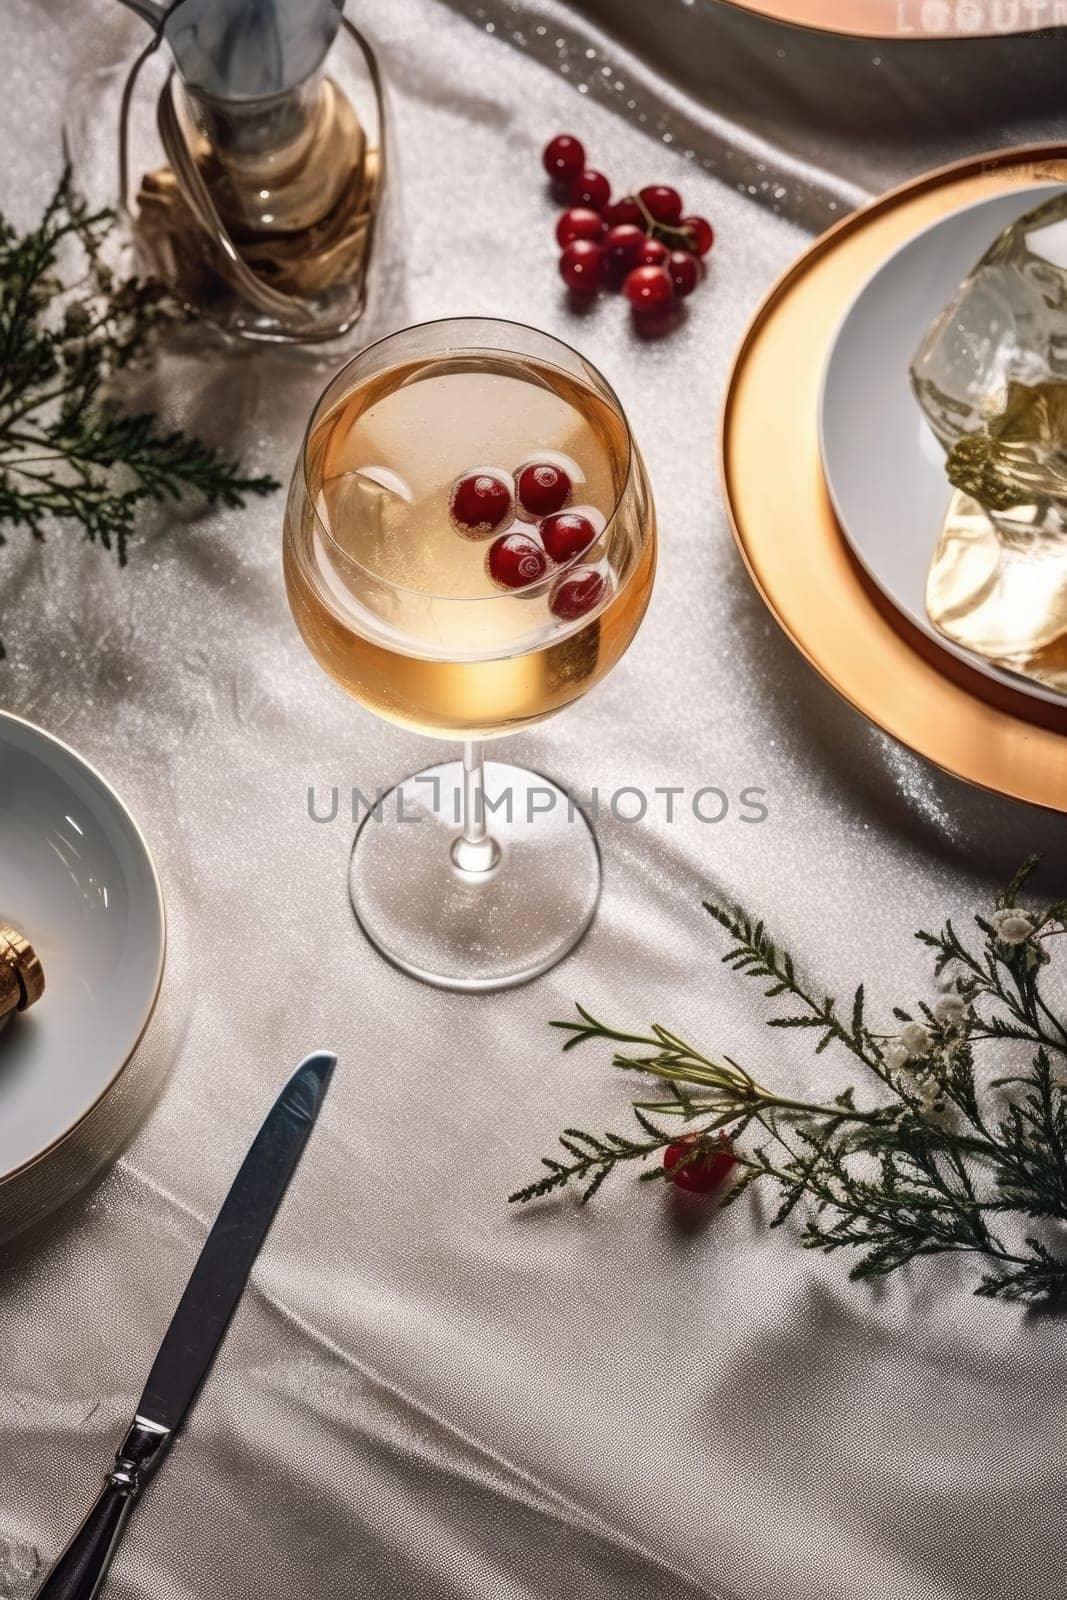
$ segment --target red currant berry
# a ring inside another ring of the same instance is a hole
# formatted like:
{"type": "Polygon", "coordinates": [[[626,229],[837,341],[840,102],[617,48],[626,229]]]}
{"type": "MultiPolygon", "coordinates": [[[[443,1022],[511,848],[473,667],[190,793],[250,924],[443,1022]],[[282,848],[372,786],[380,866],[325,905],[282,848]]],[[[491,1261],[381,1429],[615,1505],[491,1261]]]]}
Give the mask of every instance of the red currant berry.
{"type": "Polygon", "coordinates": [[[639,255],[647,241],[642,229],[632,224],[623,224],[609,229],[603,241],[605,266],[609,275],[621,281],[627,272],[637,265],[639,255]]]}
{"type": "Polygon", "coordinates": [[[668,1145],[664,1152],[663,1163],[669,1182],[681,1189],[695,1194],[708,1195],[715,1191],[737,1163],[727,1138],[720,1137],[710,1149],[700,1135],[692,1134],[684,1136],[668,1145]]]}
{"type": "Polygon", "coordinates": [[[600,215],[594,210],[584,207],[574,207],[564,212],[560,218],[556,230],[556,237],[559,244],[563,246],[578,238],[599,242],[604,235],[605,225],[600,215]]]}
{"type": "Polygon", "coordinates": [[[600,245],[588,239],[574,239],[564,247],[559,264],[560,273],[568,288],[577,293],[585,294],[594,293],[601,284],[604,262],[604,254],[600,245]]]}
{"type": "Polygon", "coordinates": [[[654,185],[643,188],[640,192],[639,197],[646,210],[655,222],[670,226],[678,224],[682,211],[682,200],[677,190],[672,187],[664,185],[654,185]]]}
{"type": "Polygon", "coordinates": [[[503,589],[518,589],[538,581],[547,571],[548,559],[540,545],[529,535],[519,532],[510,532],[497,538],[489,548],[487,559],[487,570],[492,581],[503,589]]]}
{"type": "Polygon", "coordinates": [[[640,266],[667,266],[671,253],[669,249],[661,240],[648,237],[638,253],[636,264],[640,266]]]}
{"type": "Polygon", "coordinates": [[[608,581],[603,574],[594,568],[576,568],[561,578],[553,588],[549,598],[550,611],[558,618],[565,621],[574,621],[590,612],[600,604],[608,590],[608,581]]]}
{"type": "Polygon", "coordinates": [[[554,181],[570,181],[585,169],[585,154],[584,147],[578,139],[568,134],[560,134],[552,139],[545,147],[542,158],[544,169],[554,181]]]}
{"type": "Polygon", "coordinates": [[[512,485],[506,476],[492,469],[479,469],[471,472],[456,481],[452,489],[449,508],[453,523],[465,536],[477,538],[490,534],[511,514],[513,505],[512,485]]]}
{"type": "Polygon", "coordinates": [[[636,225],[643,228],[644,216],[636,200],[631,197],[626,197],[608,204],[603,210],[604,222],[610,227],[626,224],[636,225]]]}
{"type": "Polygon", "coordinates": [[[638,266],[626,277],[623,287],[627,298],[637,312],[651,312],[663,310],[673,298],[673,284],[669,274],[662,266],[638,266]]]}
{"type": "Polygon", "coordinates": [[[599,213],[610,200],[610,184],[604,175],[594,169],[586,169],[573,179],[568,194],[573,207],[588,207],[599,213]]]}
{"type": "Polygon", "coordinates": [[[545,517],[541,522],[538,530],[545,549],[552,560],[560,564],[564,564],[588,549],[596,538],[596,530],[592,522],[581,513],[562,511],[545,517]]]}
{"type": "Polygon", "coordinates": [[[676,250],[669,253],[667,261],[667,269],[670,275],[675,295],[680,298],[686,297],[695,289],[702,275],[702,268],[698,258],[687,250],[676,250]]]}
{"type": "Polygon", "coordinates": [[[517,474],[517,494],[520,505],[529,515],[540,518],[548,517],[562,509],[571,498],[572,484],[569,474],[555,463],[534,461],[522,467],[517,474]]]}
{"type": "Polygon", "coordinates": [[[688,237],[691,249],[700,257],[708,255],[714,243],[714,232],[710,223],[704,218],[697,216],[682,218],[680,225],[688,237]]]}

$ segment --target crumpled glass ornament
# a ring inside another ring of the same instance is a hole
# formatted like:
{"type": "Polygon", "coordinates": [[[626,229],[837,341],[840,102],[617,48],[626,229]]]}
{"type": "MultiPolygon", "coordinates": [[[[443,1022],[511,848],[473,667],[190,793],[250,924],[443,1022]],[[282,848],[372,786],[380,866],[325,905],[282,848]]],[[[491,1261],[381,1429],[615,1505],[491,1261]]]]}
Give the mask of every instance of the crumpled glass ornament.
{"type": "Polygon", "coordinates": [[[947,637],[996,664],[1067,693],[1067,190],[1021,216],[999,234],[928,330],[911,365],[912,386],[928,422],[946,451],[946,475],[956,491],[927,577],[926,606],[933,625],[947,637]]]}

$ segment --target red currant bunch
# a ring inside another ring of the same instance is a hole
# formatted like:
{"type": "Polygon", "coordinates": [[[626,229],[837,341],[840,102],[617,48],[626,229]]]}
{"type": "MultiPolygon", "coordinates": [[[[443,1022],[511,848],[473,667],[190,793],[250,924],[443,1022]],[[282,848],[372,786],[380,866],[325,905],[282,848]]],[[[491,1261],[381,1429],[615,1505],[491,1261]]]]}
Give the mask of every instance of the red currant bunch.
{"type": "Polygon", "coordinates": [[[563,133],[550,140],[543,153],[543,164],[558,198],[567,205],[557,222],[556,237],[561,249],[559,271],[569,290],[584,298],[604,288],[622,291],[638,317],[660,316],[692,293],[705,274],[704,261],[714,244],[714,231],[706,218],[685,214],[681,196],[671,185],[648,185],[635,194],[612,200],[609,182],[600,171],[587,167],[585,149],[575,136],[563,133]]]}
{"type": "Polygon", "coordinates": [[[573,498],[573,479],[565,467],[555,460],[533,456],[509,474],[493,467],[471,468],[455,481],[449,494],[449,515],[455,531],[467,539],[480,540],[495,535],[486,555],[486,570],[493,584],[503,590],[521,590],[540,583],[556,568],[564,568],[548,592],[548,608],[560,621],[575,622],[600,607],[611,595],[613,584],[605,565],[570,565],[590,552],[600,533],[593,507],[567,509],[573,498]]]}

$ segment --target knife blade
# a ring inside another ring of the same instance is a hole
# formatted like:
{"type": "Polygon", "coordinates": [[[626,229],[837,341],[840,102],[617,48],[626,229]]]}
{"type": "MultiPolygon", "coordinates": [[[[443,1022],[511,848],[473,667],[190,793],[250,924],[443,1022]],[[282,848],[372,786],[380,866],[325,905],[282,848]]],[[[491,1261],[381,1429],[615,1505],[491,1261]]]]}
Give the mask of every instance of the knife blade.
{"type": "Polygon", "coordinates": [[[310,1054],[290,1077],[252,1143],[211,1230],[161,1344],[132,1423],[97,1502],[37,1592],[36,1600],[92,1600],[99,1590],[133,1505],[163,1458],[210,1369],[290,1179],[297,1166],[324,1099],[337,1058],[326,1051],[310,1054]]]}

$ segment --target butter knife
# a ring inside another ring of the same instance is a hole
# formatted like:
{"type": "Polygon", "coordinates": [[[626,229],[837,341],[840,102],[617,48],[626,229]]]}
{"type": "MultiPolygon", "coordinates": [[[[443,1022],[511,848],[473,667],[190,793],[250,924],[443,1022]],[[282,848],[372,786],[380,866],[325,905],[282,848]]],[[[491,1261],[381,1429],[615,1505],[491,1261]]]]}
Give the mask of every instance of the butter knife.
{"type": "Polygon", "coordinates": [[[209,1235],[158,1352],[133,1421],[97,1501],[36,1594],[38,1600],[94,1600],[134,1505],[171,1444],[211,1367],[259,1251],[317,1118],[336,1062],[334,1054],[318,1052],[308,1056],[289,1079],[254,1140],[209,1235]]]}

